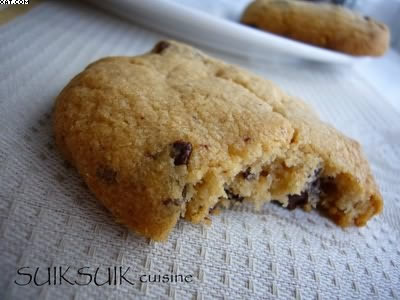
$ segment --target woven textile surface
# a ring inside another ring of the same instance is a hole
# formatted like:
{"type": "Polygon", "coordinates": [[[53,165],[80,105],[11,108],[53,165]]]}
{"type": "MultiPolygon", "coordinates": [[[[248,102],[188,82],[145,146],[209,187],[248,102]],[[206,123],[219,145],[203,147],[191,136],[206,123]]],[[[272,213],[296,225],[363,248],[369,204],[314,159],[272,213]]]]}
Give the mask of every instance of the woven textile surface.
{"type": "Polygon", "coordinates": [[[274,81],[289,93],[300,97],[314,106],[322,118],[362,144],[382,192],[385,204],[383,213],[370,221],[366,227],[341,229],[317,213],[306,213],[301,210],[289,211],[275,205],[266,205],[260,212],[248,207],[226,210],[220,216],[212,216],[212,226],[193,225],[181,220],[166,243],[155,243],[129,232],[117,223],[84,186],[76,171],[66,165],[54,147],[51,124],[51,112],[55,97],[73,76],[91,62],[103,56],[116,55],[136,55],[147,51],[164,36],[80,3],[49,1],[35,6],[32,11],[0,26],[0,299],[127,299],[144,298],[211,299],[215,298],[240,299],[398,299],[400,294],[400,113],[394,109],[350,67],[337,67],[304,62],[282,63],[275,61],[260,61],[204,50],[229,62],[240,65],[274,81]],[[40,268],[40,280],[46,277],[47,268],[70,267],[69,274],[75,274],[80,267],[101,268],[98,275],[101,282],[107,278],[107,267],[129,267],[132,284],[79,286],[70,284],[18,285],[18,268],[40,268]],[[193,276],[192,282],[165,283],[139,282],[142,274],[184,274],[193,276]]]}

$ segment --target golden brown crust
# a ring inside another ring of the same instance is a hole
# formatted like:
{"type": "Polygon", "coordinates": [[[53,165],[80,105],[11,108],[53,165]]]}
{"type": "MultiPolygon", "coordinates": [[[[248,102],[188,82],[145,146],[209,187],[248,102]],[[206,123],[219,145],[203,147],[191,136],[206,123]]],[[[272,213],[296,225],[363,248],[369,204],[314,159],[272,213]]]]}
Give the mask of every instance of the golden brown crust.
{"type": "Polygon", "coordinates": [[[159,43],[153,52],[137,57],[116,57],[102,59],[90,65],[67,85],[57,99],[54,114],[54,128],[57,145],[66,158],[73,163],[91,190],[121,223],[146,236],[158,240],[165,239],[180,217],[196,223],[207,222],[208,212],[224,199],[232,198],[249,200],[258,205],[276,199],[285,205],[289,204],[291,195],[299,195],[309,183],[311,175],[320,171],[325,178],[334,178],[336,190],[320,203],[320,207],[341,226],[361,225],[381,210],[382,200],[358,143],[344,136],[320,120],[306,104],[287,95],[270,82],[238,68],[208,57],[191,47],[170,40],[161,47],[159,43]]]}
{"type": "Polygon", "coordinates": [[[390,34],[388,27],[384,24],[370,18],[361,16],[356,13],[345,8],[336,5],[324,3],[313,3],[302,1],[280,0],[256,0],[247,7],[242,16],[241,22],[280,35],[293,39],[325,48],[338,51],[357,56],[367,55],[370,56],[382,56],[389,46],[390,34]]]}

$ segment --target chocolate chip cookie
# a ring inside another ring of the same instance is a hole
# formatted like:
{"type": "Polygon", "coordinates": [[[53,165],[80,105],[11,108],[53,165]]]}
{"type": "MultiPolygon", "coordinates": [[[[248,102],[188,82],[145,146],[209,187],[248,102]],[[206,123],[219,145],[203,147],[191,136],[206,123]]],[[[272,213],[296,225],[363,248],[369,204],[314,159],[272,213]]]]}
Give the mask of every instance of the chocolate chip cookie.
{"type": "Polygon", "coordinates": [[[390,39],[390,33],[387,26],[369,17],[360,15],[355,12],[341,6],[325,3],[314,3],[302,1],[284,0],[256,0],[249,5],[245,10],[242,16],[241,22],[251,26],[296,40],[333,50],[357,56],[378,56],[383,55],[388,48],[390,39]]]}
{"type": "Polygon", "coordinates": [[[138,233],[156,240],[165,240],[180,217],[195,223],[206,222],[211,211],[249,201],[257,207],[274,200],[287,208],[319,209],[341,226],[363,225],[382,209],[382,199],[359,144],[320,120],[307,104],[284,93],[274,84],[235,66],[226,64],[186,45],[172,41],[161,41],[148,54],[132,57],[107,57],[91,64],[68,84],[57,98],[54,113],[54,132],[58,147],[67,160],[75,166],[92,192],[112,213],[116,219],[138,233]]]}

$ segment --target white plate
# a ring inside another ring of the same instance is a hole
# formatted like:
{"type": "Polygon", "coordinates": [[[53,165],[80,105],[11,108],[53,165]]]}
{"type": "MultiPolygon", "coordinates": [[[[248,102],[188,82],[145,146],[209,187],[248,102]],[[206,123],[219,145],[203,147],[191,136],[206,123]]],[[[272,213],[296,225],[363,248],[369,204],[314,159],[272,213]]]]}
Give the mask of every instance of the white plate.
{"type": "MultiPolygon", "coordinates": [[[[199,9],[172,1],[160,0],[86,0],[91,3],[140,24],[168,34],[183,40],[215,49],[245,56],[266,58],[279,56],[285,58],[300,58],[320,62],[340,64],[351,64],[366,59],[343,54],[298,42],[240,24],[222,16],[216,16],[211,13],[207,13],[199,9]]],[[[219,9],[229,9],[229,2],[219,1],[220,5],[219,9]]],[[[203,0],[202,6],[209,4],[215,6],[218,1],[203,0]]]]}

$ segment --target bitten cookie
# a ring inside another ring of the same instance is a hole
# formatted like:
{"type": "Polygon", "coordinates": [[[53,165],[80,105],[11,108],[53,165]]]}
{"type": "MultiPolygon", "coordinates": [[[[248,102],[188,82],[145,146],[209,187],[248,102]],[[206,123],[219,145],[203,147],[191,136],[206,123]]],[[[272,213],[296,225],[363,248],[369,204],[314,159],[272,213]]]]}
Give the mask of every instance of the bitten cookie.
{"type": "Polygon", "coordinates": [[[194,48],[172,41],[161,41],[150,53],[134,57],[108,57],[91,64],[68,84],[57,98],[54,113],[54,130],[57,145],[63,154],[77,169],[92,192],[119,221],[135,231],[156,240],[164,240],[181,217],[195,223],[206,222],[214,209],[247,201],[258,207],[274,199],[289,209],[297,207],[320,210],[341,226],[363,225],[382,209],[382,199],[358,143],[340,133],[329,125],[319,120],[315,113],[303,102],[285,94],[272,83],[236,67],[209,57],[194,48]]]}
{"type": "Polygon", "coordinates": [[[301,1],[281,0],[256,0],[247,7],[242,15],[241,22],[251,26],[296,40],[333,50],[357,56],[382,56],[389,46],[390,34],[388,27],[382,23],[376,21],[369,17],[364,17],[350,10],[340,6],[326,3],[314,3],[301,1]]]}

